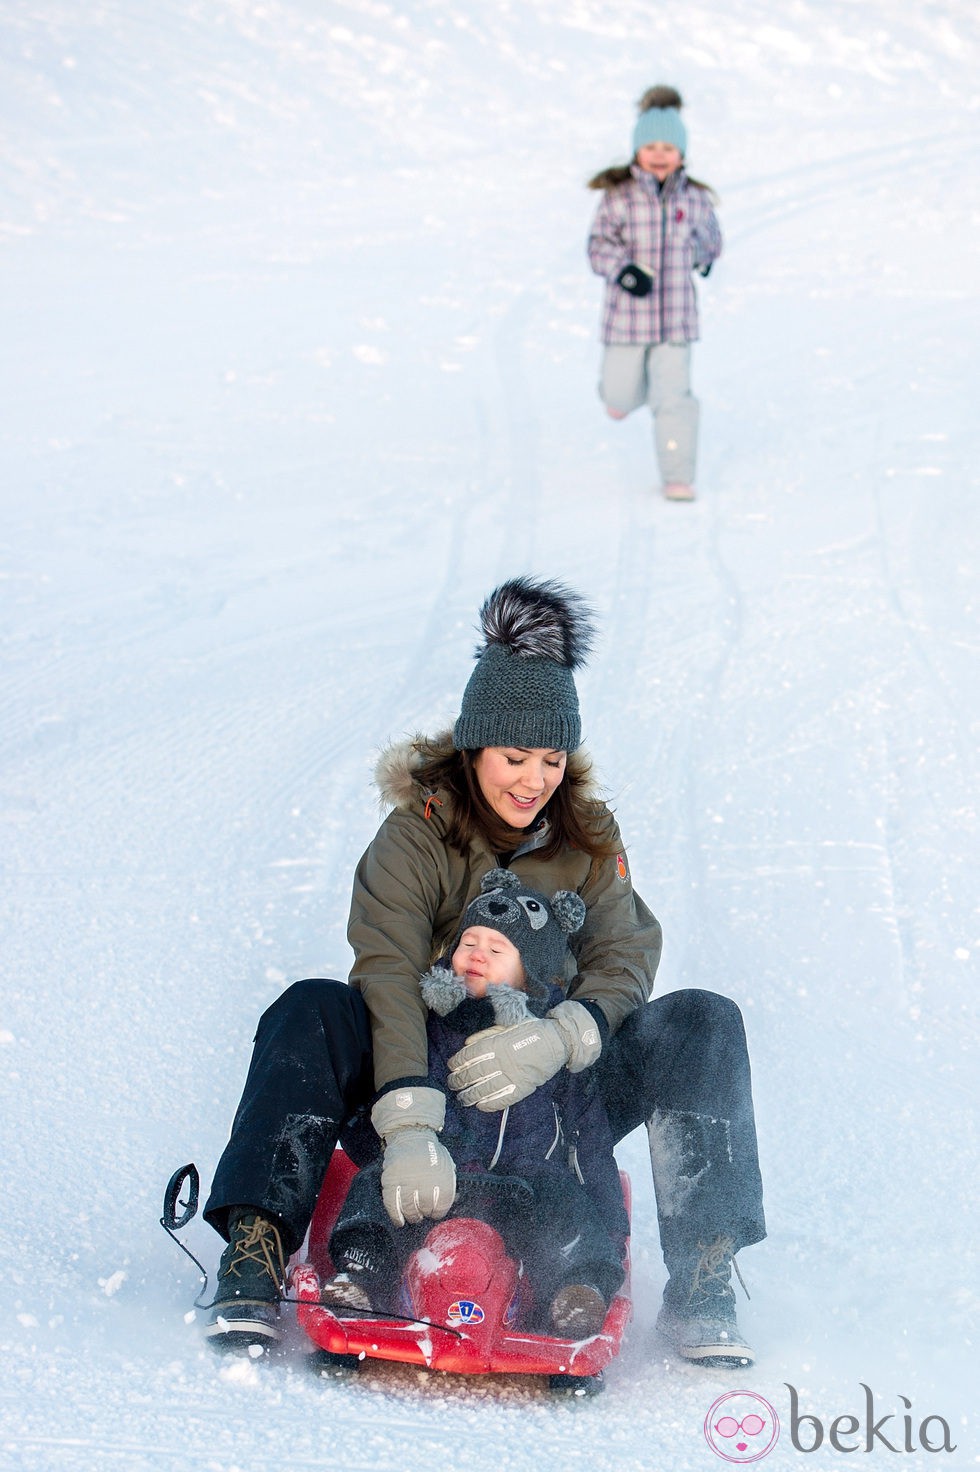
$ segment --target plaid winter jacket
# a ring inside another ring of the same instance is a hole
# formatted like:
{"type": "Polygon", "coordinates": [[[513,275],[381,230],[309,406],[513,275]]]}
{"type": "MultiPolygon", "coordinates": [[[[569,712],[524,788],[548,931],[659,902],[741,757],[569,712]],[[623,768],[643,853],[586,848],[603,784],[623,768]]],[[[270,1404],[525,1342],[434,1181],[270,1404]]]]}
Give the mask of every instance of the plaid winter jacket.
{"type": "Polygon", "coordinates": [[[683,170],[668,176],[661,187],[655,177],[633,165],[632,178],[607,190],[597,211],[588,243],[588,255],[593,271],[607,280],[600,338],[606,344],[686,343],[699,337],[698,311],[692,271],[709,267],[721,253],[723,238],[707,191],[689,182],[683,170]],[[645,297],[635,297],[615,283],[622,268],[630,263],[643,267],[653,278],[653,290],[645,297]]]}

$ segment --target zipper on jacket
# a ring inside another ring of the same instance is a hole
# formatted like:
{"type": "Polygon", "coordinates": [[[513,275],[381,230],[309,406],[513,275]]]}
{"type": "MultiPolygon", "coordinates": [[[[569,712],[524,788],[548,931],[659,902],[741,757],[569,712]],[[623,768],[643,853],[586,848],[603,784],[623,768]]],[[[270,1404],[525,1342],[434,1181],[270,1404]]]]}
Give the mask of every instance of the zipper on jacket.
{"type": "Polygon", "coordinates": [[[557,1106],[553,1105],[556,1129],[554,1139],[545,1154],[544,1159],[549,1160],[560,1142],[562,1137],[562,1126],[557,1106]]]}
{"type": "Polygon", "coordinates": [[[492,1158],[489,1163],[488,1170],[493,1170],[501,1155],[510,1106],[507,1106],[503,1111],[501,1117],[496,1148],[492,1158]]]}
{"type": "Polygon", "coordinates": [[[580,1183],[584,1186],[585,1184],[584,1177],[579,1164],[577,1150],[577,1140],[580,1133],[576,1130],[574,1138],[568,1150],[568,1164],[580,1183]]]}
{"type": "Polygon", "coordinates": [[[666,313],[665,300],[666,296],[665,281],[666,238],[667,218],[667,202],[664,196],[664,189],[662,185],[659,196],[661,219],[658,283],[659,313],[659,342],[665,342],[665,317],[666,313]]]}

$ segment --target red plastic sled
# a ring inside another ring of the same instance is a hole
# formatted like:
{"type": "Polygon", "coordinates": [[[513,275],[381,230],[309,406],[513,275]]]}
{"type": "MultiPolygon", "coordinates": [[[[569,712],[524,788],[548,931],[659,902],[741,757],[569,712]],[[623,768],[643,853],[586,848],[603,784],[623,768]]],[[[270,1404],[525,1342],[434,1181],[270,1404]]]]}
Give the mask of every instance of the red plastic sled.
{"type": "MultiPolygon", "coordinates": [[[[422,1248],[410,1257],[403,1279],[404,1317],[377,1317],[326,1308],[320,1301],[320,1283],[334,1273],[328,1250],[329,1237],[356,1168],[339,1147],[334,1153],[311,1224],[307,1260],[292,1269],[292,1290],[301,1326],[320,1351],[322,1362],[355,1369],[366,1357],[394,1361],[461,1374],[510,1373],[548,1376],[552,1388],[588,1394],[601,1388],[602,1372],[616,1355],[631,1315],[629,1245],[624,1253],[625,1280],[610,1305],[601,1332],[579,1342],[541,1334],[520,1327],[521,1313],[528,1299],[527,1288],[496,1230],[480,1221],[461,1217],[435,1224],[422,1248]]],[[[620,1173],[627,1215],[631,1207],[628,1175],[620,1173]]]]}

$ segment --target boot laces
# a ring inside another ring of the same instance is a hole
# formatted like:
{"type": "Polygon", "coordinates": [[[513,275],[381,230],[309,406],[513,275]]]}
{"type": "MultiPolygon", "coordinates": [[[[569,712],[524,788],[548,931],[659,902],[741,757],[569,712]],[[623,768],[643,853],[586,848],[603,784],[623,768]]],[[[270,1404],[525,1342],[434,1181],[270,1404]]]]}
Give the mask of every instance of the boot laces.
{"type": "Polygon", "coordinates": [[[273,1224],[257,1214],[248,1225],[243,1221],[237,1230],[234,1251],[227,1266],[226,1273],[241,1277],[240,1268],[247,1263],[253,1263],[270,1276],[278,1291],[284,1282],[286,1274],[286,1265],[279,1231],[273,1224]]]}
{"type": "Polygon", "coordinates": [[[731,1286],[731,1273],[732,1267],[748,1299],[749,1294],[735,1258],[735,1243],[731,1237],[720,1236],[702,1250],[694,1271],[690,1297],[692,1301],[696,1298],[706,1299],[731,1298],[734,1302],[734,1292],[731,1286]]]}

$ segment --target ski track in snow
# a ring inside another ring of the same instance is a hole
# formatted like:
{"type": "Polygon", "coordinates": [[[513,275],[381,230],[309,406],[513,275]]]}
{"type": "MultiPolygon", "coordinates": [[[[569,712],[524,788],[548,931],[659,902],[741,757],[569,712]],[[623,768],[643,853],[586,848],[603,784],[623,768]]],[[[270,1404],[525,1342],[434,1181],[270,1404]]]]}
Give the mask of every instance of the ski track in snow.
{"type": "MultiPolygon", "coordinates": [[[[132,1468],[427,1470],[467,1457],[490,1466],[699,1471],[720,1465],[701,1434],[705,1411],[736,1377],[686,1368],[664,1354],[653,1328],[663,1277],[643,1133],[619,1150],[633,1181],[635,1318],[599,1399],[556,1403],[536,1383],[370,1365],[353,1381],[309,1375],[299,1331],[265,1364],[215,1362],[188,1313],[198,1280],[157,1224],[165,1180],[187,1158],[208,1177],[227,1135],[258,1014],[291,978],[346,974],[349,875],[376,825],[372,754],[389,738],[448,725],[470,666],[478,605],[493,583],[522,570],[568,579],[597,604],[604,636],[580,684],[588,745],[623,826],[638,888],[665,924],[661,987],[708,986],[743,1006],[752,1054],[771,1236],[741,1262],[753,1299],[739,1310],[760,1360],[745,1382],[786,1412],[788,1382],[825,1422],[859,1407],[863,1381],[886,1411],[947,1417],[957,1452],[896,1457],[907,1468],[976,1466],[977,952],[977,311],[978,15],[964,0],[918,5],[698,0],[683,16],[633,0],[391,4],[369,0],[71,5],[64,0],[6,0],[0,68],[0,286],[5,414],[0,430],[0,816],[3,844],[0,1136],[3,1152],[0,1467],[37,1472],[132,1468]],[[703,418],[698,502],[668,506],[656,496],[649,421],[608,422],[597,401],[599,286],[584,261],[589,174],[623,153],[635,99],[652,80],[675,80],[686,96],[694,173],[717,187],[727,252],[700,292],[703,328],[693,367],[703,418]]],[[[835,1466],[834,1452],[796,1453],[786,1429],[767,1467],[835,1466]]],[[[218,1241],[198,1220],[184,1238],[214,1271],[218,1241]]]]}

